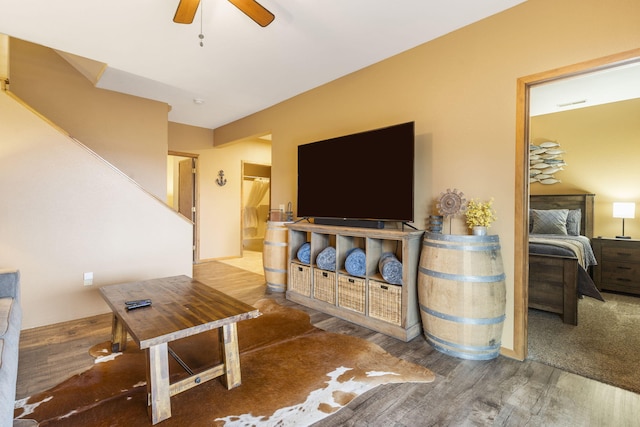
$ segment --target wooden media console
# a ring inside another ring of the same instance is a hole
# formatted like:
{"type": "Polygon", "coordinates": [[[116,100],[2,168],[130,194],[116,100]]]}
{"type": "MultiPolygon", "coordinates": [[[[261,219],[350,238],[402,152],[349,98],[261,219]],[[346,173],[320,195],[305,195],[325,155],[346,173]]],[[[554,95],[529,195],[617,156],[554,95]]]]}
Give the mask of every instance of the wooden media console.
{"type": "Polygon", "coordinates": [[[395,229],[376,229],[330,226],[307,223],[286,224],[289,230],[289,271],[286,295],[287,299],[317,310],[405,341],[409,341],[419,335],[422,329],[417,298],[417,278],[423,231],[407,231],[395,229]],[[392,252],[402,264],[402,285],[387,283],[377,269],[381,254],[392,252]],[[347,253],[355,247],[365,251],[365,273],[362,277],[349,274],[345,268],[347,253]],[[329,246],[335,247],[336,259],[335,271],[320,269],[315,262],[319,253],[329,246]],[[310,243],[310,263],[304,263],[297,258],[298,249],[305,243],[310,243]]]}

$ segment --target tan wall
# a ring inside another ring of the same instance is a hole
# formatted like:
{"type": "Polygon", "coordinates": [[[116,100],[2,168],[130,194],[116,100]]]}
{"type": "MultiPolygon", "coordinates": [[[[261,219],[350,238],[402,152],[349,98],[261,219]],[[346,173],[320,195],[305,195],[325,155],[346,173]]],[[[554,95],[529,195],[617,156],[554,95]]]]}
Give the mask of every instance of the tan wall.
{"type": "Polygon", "coordinates": [[[108,308],[99,295],[97,287],[107,284],[181,274],[192,275],[191,246],[191,224],[86,148],[58,131],[4,92],[0,92],[0,188],[4,205],[0,212],[0,267],[20,269],[22,281],[23,329],[109,312],[108,308]],[[85,288],[82,277],[85,272],[94,272],[94,285],[85,288]]]}
{"type": "MultiPolygon", "coordinates": [[[[240,256],[242,248],[241,208],[242,204],[241,194],[242,174],[241,167],[242,161],[266,164],[271,164],[271,144],[262,140],[252,139],[216,148],[213,147],[213,130],[169,122],[169,149],[178,152],[198,154],[199,224],[197,231],[199,243],[199,260],[234,257],[240,256]],[[227,184],[221,187],[216,184],[219,169],[224,171],[227,184]]],[[[287,204],[288,200],[278,202],[287,204]]]]}
{"type": "MultiPolygon", "coordinates": [[[[296,200],[296,145],[320,139],[412,120],[416,121],[416,173],[415,210],[416,226],[422,227],[440,192],[450,188],[459,188],[469,197],[494,198],[499,219],[490,231],[500,235],[507,279],[507,313],[502,346],[513,349],[514,319],[514,264],[515,136],[516,84],[517,78],[640,47],[640,27],[637,22],[640,11],[640,2],[617,0],[605,3],[594,0],[530,0],[516,7],[291,99],[268,109],[214,130],[214,142],[218,146],[251,135],[272,131],[272,207],[284,200],[296,200]]],[[[462,218],[457,218],[453,226],[453,233],[466,233],[462,218]]]]}
{"type": "Polygon", "coordinates": [[[9,77],[8,70],[9,43],[9,37],[3,34],[0,34],[0,88],[3,88],[5,84],[5,79],[9,77]]]}
{"type": "Polygon", "coordinates": [[[200,155],[199,159],[200,181],[200,260],[241,256],[242,230],[241,220],[242,206],[242,180],[241,165],[242,161],[266,164],[271,164],[271,148],[269,144],[252,141],[247,141],[226,147],[197,151],[200,155]],[[227,184],[221,187],[216,184],[218,172],[222,169],[227,180],[227,184]]]}
{"type": "Polygon", "coordinates": [[[178,152],[190,153],[194,150],[204,150],[213,148],[213,130],[211,129],[197,127],[173,122],[168,122],[168,141],[169,151],[178,152]]]}
{"type": "MultiPolygon", "coordinates": [[[[544,139],[558,142],[564,151],[563,157],[567,163],[564,169],[554,175],[562,182],[552,185],[532,184],[530,188],[531,194],[565,194],[575,192],[595,193],[595,212],[594,235],[612,237],[621,233],[622,224],[621,219],[612,219],[612,202],[617,201],[626,201],[637,202],[640,198],[640,171],[637,160],[640,156],[640,98],[626,101],[538,116],[531,118],[531,139],[535,143],[544,139]]],[[[640,206],[637,206],[637,219],[625,219],[625,234],[640,239],[640,206]]]]}
{"type": "Polygon", "coordinates": [[[164,200],[166,193],[167,122],[168,112],[167,104],[96,88],[80,73],[52,49],[11,38],[10,45],[10,65],[11,91],[50,120],[114,165],[153,194],[164,200]]]}

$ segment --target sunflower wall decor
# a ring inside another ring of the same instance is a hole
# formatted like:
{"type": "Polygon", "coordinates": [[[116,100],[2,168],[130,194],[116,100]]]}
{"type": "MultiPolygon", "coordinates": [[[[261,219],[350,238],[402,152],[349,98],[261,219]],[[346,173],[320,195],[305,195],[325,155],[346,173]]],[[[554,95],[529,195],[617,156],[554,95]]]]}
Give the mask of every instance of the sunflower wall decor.
{"type": "Polygon", "coordinates": [[[449,216],[453,216],[458,214],[462,212],[466,203],[466,199],[464,197],[464,193],[460,192],[454,188],[453,190],[449,189],[441,193],[437,206],[438,212],[445,217],[449,216]]]}

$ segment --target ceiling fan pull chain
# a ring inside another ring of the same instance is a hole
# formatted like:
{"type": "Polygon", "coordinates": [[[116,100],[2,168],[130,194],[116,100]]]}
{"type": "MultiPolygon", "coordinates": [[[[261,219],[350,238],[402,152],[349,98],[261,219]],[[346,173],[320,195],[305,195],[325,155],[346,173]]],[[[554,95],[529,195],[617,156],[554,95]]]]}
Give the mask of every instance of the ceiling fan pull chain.
{"type": "Polygon", "coordinates": [[[203,28],[203,3],[204,3],[203,1],[200,5],[201,18],[200,21],[201,21],[200,26],[200,33],[198,36],[200,40],[200,46],[203,47],[203,43],[204,35],[202,30],[203,28]]]}

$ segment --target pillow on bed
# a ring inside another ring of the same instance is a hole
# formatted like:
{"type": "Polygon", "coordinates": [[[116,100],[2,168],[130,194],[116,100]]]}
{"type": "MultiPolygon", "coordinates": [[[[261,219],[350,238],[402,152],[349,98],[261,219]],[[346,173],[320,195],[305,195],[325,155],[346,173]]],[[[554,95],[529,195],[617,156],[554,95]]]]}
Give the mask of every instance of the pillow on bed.
{"type": "Polygon", "coordinates": [[[576,236],[580,235],[581,221],[581,209],[572,209],[574,210],[569,210],[566,225],[567,230],[567,234],[572,236],[576,236]]]}
{"type": "Polygon", "coordinates": [[[567,228],[567,218],[569,213],[569,209],[540,210],[532,209],[533,225],[531,233],[534,234],[549,234],[568,235],[567,228]]]}
{"type": "Polygon", "coordinates": [[[533,229],[533,209],[529,209],[529,233],[532,233],[533,229]]]}

